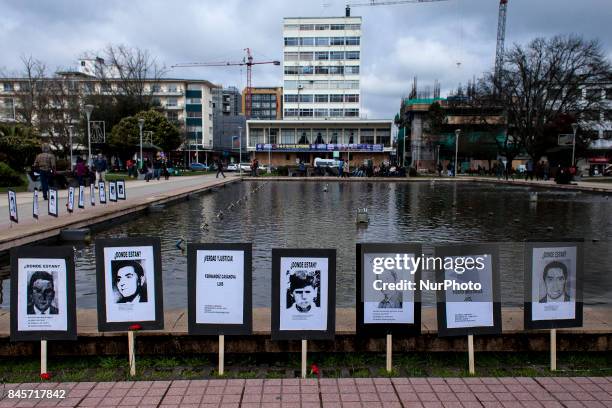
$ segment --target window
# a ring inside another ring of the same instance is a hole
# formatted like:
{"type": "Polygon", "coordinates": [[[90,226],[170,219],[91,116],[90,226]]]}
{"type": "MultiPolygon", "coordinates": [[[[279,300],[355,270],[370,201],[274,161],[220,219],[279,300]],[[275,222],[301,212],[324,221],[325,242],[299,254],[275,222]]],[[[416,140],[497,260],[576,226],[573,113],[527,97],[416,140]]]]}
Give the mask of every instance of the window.
{"type": "Polygon", "coordinates": [[[330,54],[330,60],[344,60],[344,52],[342,51],[331,51],[330,54]]]}
{"type": "Polygon", "coordinates": [[[344,67],[342,66],[330,66],[329,69],[329,74],[342,75],[344,72],[344,67]]]}
{"type": "Polygon", "coordinates": [[[268,129],[268,138],[267,143],[276,144],[278,143],[278,129],[274,128],[275,129],[268,129]]]}
{"type": "Polygon", "coordinates": [[[360,45],[360,37],[346,37],[346,45],[360,45]]]}
{"type": "Polygon", "coordinates": [[[299,101],[298,100],[298,95],[296,94],[285,94],[284,97],[284,101],[290,103],[299,101]]]}
{"type": "Polygon", "coordinates": [[[104,83],[101,86],[101,91],[104,93],[111,93],[112,91],[112,86],[110,84],[104,83]]]}
{"type": "Polygon", "coordinates": [[[213,116],[214,115],[210,114],[207,116],[209,117],[209,121],[212,121],[213,120],[213,116]]]}
{"type": "Polygon", "coordinates": [[[359,70],[360,70],[359,66],[345,66],[344,69],[345,74],[359,74],[359,70]]]}
{"type": "Polygon", "coordinates": [[[329,25],[327,24],[316,24],[315,26],[315,30],[329,30],[329,25]]]}
{"type": "Polygon", "coordinates": [[[330,102],[333,103],[339,103],[343,102],[344,99],[342,94],[331,94],[330,97],[330,102]]]}
{"type": "Polygon", "coordinates": [[[329,143],[334,144],[338,144],[339,137],[340,131],[336,129],[332,129],[331,131],[330,129],[330,138],[329,143]]]}
{"type": "Polygon", "coordinates": [[[345,45],[345,38],[343,37],[331,37],[330,41],[330,45],[334,46],[345,45]]]}
{"type": "Polygon", "coordinates": [[[168,85],[167,88],[167,92],[171,93],[175,93],[178,92],[178,89],[176,85],[168,85]]]}
{"type": "Polygon", "coordinates": [[[312,61],[313,59],[313,52],[300,52],[299,55],[299,59],[302,61],[312,61]]]}
{"type": "Polygon", "coordinates": [[[315,41],[316,46],[329,46],[329,37],[317,37],[316,36],[315,41]]]}
{"type": "Polygon", "coordinates": [[[343,81],[345,82],[344,87],[350,89],[359,89],[359,81],[343,81]]]}
{"type": "Polygon", "coordinates": [[[310,129],[299,130],[299,137],[298,144],[308,144],[310,143],[311,131],[310,129]]]}
{"type": "Polygon", "coordinates": [[[359,95],[357,94],[349,94],[345,95],[345,102],[350,102],[354,103],[359,102],[359,95]]]}
{"type": "Polygon", "coordinates": [[[340,30],[344,30],[345,26],[344,24],[331,24],[330,27],[331,30],[336,30],[336,31],[340,30]]]}
{"type": "Polygon", "coordinates": [[[315,94],[315,102],[320,103],[325,103],[329,102],[329,96],[326,94],[315,94]]]}
{"type": "Polygon", "coordinates": [[[302,117],[312,117],[313,115],[313,109],[311,108],[309,109],[300,109],[299,116],[302,117]]]}
{"type": "Polygon", "coordinates": [[[343,143],[348,144],[354,144],[355,142],[357,131],[356,129],[345,129],[344,132],[344,139],[343,143]]]}
{"type": "Polygon", "coordinates": [[[315,139],[314,143],[317,144],[322,144],[326,143],[327,135],[327,130],[325,129],[315,129],[313,130],[315,139]]]}
{"type": "Polygon", "coordinates": [[[281,143],[284,144],[295,144],[295,130],[293,129],[281,129],[281,143]]]}
{"type": "Polygon", "coordinates": [[[312,24],[300,24],[299,29],[302,30],[312,30],[314,29],[314,25],[312,24]]]}
{"type": "MultiPolygon", "coordinates": [[[[187,98],[186,101],[187,104],[201,104],[201,98],[187,98]]],[[[209,105],[210,104],[213,102],[209,101],[209,105]]]]}
{"type": "Polygon", "coordinates": [[[359,109],[353,108],[347,108],[349,109],[345,109],[345,117],[358,117],[359,115],[359,109]]]}
{"type": "Polygon", "coordinates": [[[284,69],[284,74],[287,75],[297,75],[298,73],[298,67],[296,66],[285,66],[284,69]]]}
{"type": "Polygon", "coordinates": [[[299,69],[299,74],[304,75],[312,75],[314,71],[313,67],[311,66],[300,66],[299,69]]]}
{"type": "Polygon", "coordinates": [[[202,126],[188,126],[186,127],[188,132],[193,133],[198,132],[202,132],[202,126]]]}
{"type": "Polygon", "coordinates": [[[313,95],[311,94],[300,94],[299,97],[299,102],[306,103],[312,103],[313,101],[313,95]]]}
{"type": "Polygon", "coordinates": [[[285,29],[290,30],[297,30],[299,29],[299,25],[295,24],[285,24],[285,29]]]}
{"type": "Polygon", "coordinates": [[[299,40],[301,46],[314,46],[314,37],[300,37],[299,40]]]}
{"type": "Polygon", "coordinates": [[[324,109],[318,108],[319,109],[315,109],[314,114],[315,112],[315,117],[327,117],[328,115],[328,109],[324,109]]]}
{"type": "Polygon", "coordinates": [[[151,92],[156,93],[157,93],[161,91],[161,86],[158,84],[153,84],[155,85],[151,85],[151,92]]]}
{"type": "Polygon", "coordinates": [[[346,30],[360,30],[360,24],[346,24],[345,27],[346,30]]]}
{"type": "Polygon", "coordinates": [[[86,82],[85,84],[84,82],[84,89],[85,93],[93,93],[95,89],[94,84],[90,82],[86,82]]]}
{"type": "Polygon", "coordinates": [[[360,138],[360,142],[358,143],[365,144],[374,144],[374,130],[372,129],[362,129],[361,131],[360,138]]]}
{"type": "Polygon", "coordinates": [[[296,117],[297,115],[297,109],[285,109],[284,112],[284,116],[287,117],[296,117]]]}
{"type": "Polygon", "coordinates": [[[200,111],[187,111],[187,117],[190,118],[201,118],[202,116],[202,112],[200,111]]]}
{"type": "Polygon", "coordinates": [[[8,83],[6,81],[3,85],[3,90],[6,92],[10,92],[14,90],[14,87],[12,83],[8,83]]]}
{"type": "Polygon", "coordinates": [[[315,69],[315,74],[325,74],[323,75],[329,74],[329,68],[326,66],[316,66],[315,69]]]}
{"type": "Polygon", "coordinates": [[[297,61],[299,56],[300,55],[296,52],[286,52],[285,51],[284,56],[285,61],[297,61]]]}
{"type": "Polygon", "coordinates": [[[348,51],[344,54],[346,54],[346,59],[349,60],[359,60],[360,58],[360,52],[358,51],[348,51]]]}
{"type": "Polygon", "coordinates": [[[169,121],[178,121],[178,111],[168,111],[166,114],[169,121]]]}
{"type": "Polygon", "coordinates": [[[315,52],[315,60],[328,60],[329,58],[329,53],[325,51],[323,52],[315,52]]]}
{"type": "Polygon", "coordinates": [[[178,105],[178,101],[177,98],[167,98],[166,106],[176,107],[178,105]]]}
{"type": "Polygon", "coordinates": [[[333,108],[331,109],[330,110],[330,116],[333,117],[342,117],[343,115],[343,109],[333,108]]]}
{"type": "Polygon", "coordinates": [[[287,46],[298,46],[299,44],[298,38],[296,37],[285,37],[284,40],[284,45],[287,46]]]}
{"type": "Polygon", "coordinates": [[[388,129],[376,129],[376,142],[377,144],[381,144],[385,147],[390,147],[391,145],[391,141],[390,130],[388,129]]]}
{"type": "Polygon", "coordinates": [[[264,143],[263,138],[264,138],[263,133],[263,129],[259,128],[252,128],[254,129],[250,129],[249,136],[249,145],[253,147],[257,144],[259,144],[264,143]]]}

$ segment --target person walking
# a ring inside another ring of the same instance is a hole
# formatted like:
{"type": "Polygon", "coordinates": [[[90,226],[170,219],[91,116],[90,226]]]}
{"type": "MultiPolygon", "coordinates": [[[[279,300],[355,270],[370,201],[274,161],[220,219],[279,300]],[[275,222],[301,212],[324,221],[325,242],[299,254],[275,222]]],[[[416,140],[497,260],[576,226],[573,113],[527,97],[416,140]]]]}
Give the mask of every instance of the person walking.
{"type": "Polygon", "coordinates": [[[36,156],[35,160],[33,164],[33,171],[39,173],[40,177],[41,187],[43,191],[43,196],[44,200],[48,200],[49,182],[55,171],[56,167],[56,160],[54,155],[50,153],[50,149],[49,144],[45,143],[42,146],[42,152],[36,156]]]}
{"type": "Polygon", "coordinates": [[[343,177],[343,173],[344,165],[343,160],[340,160],[338,163],[338,177],[341,178],[343,177]]]}
{"type": "Polygon", "coordinates": [[[158,180],[160,180],[161,171],[162,167],[162,161],[161,157],[158,152],[153,162],[153,178],[155,178],[158,180]]]}
{"type": "Polygon", "coordinates": [[[87,169],[84,160],[79,156],[78,156],[76,161],[75,172],[79,186],[86,185],[84,184],[85,180],[85,177],[87,173],[87,169]]]}
{"type": "Polygon", "coordinates": [[[223,178],[227,178],[226,177],[223,172],[223,163],[221,159],[217,159],[216,161],[217,169],[216,177],[217,179],[220,173],[223,177],[223,178]]]}
{"type": "Polygon", "coordinates": [[[349,178],[350,174],[349,167],[349,163],[347,159],[343,164],[343,177],[349,178]]]}
{"type": "Polygon", "coordinates": [[[149,159],[145,159],[143,166],[144,168],[145,178],[146,182],[149,182],[153,177],[154,176],[152,163],[151,163],[149,159]]]}
{"type": "Polygon", "coordinates": [[[106,158],[101,154],[103,153],[98,153],[98,154],[93,164],[95,170],[96,176],[96,189],[100,181],[105,181],[105,174],[107,170],[108,166],[108,164],[106,158]]]}

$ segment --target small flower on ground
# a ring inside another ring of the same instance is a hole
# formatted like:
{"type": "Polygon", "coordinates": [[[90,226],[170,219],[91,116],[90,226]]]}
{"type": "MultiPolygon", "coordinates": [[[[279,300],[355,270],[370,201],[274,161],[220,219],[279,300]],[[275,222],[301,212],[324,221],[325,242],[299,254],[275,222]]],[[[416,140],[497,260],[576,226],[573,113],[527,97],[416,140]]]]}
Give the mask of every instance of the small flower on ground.
{"type": "Polygon", "coordinates": [[[317,365],[313,363],[312,365],[311,363],[311,375],[313,375],[320,378],[320,373],[319,369],[317,365]]]}
{"type": "Polygon", "coordinates": [[[51,379],[51,374],[46,372],[40,374],[40,378],[43,380],[47,380],[51,379]]]}

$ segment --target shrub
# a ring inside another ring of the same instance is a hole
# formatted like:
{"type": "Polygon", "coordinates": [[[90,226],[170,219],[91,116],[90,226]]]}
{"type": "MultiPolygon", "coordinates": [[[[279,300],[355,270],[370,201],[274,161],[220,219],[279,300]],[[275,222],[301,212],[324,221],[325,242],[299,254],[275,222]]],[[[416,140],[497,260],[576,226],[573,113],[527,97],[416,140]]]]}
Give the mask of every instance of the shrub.
{"type": "Polygon", "coordinates": [[[276,170],[276,174],[279,176],[288,176],[288,171],[289,167],[287,166],[278,166],[276,170]]]}
{"type": "Polygon", "coordinates": [[[24,180],[18,172],[14,170],[5,163],[0,161],[0,187],[15,187],[24,185],[24,180]]]}

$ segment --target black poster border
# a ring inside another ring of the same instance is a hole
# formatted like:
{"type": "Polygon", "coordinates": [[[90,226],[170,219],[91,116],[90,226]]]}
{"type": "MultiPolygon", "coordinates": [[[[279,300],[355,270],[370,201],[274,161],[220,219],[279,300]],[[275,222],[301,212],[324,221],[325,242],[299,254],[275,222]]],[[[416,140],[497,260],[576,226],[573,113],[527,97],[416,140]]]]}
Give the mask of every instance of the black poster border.
{"type": "MultiPolygon", "coordinates": [[[[480,326],[461,328],[448,328],[446,317],[446,290],[441,290],[437,291],[437,311],[438,333],[438,337],[477,335],[491,335],[502,334],[500,273],[499,266],[499,247],[497,244],[483,243],[475,243],[473,244],[460,244],[440,245],[435,247],[435,256],[443,258],[451,256],[460,256],[484,254],[491,254],[492,287],[493,291],[493,326],[480,326]]],[[[436,268],[436,282],[441,283],[444,281],[444,269],[436,268]]]]}
{"type": "Polygon", "coordinates": [[[117,190],[117,185],[116,181],[110,181],[109,184],[109,191],[108,193],[110,202],[116,202],[118,201],[117,190]],[[113,188],[114,186],[114,198],[113,200],[113,196],[111,193],[111,188],[113,188]]]}
{"type": "Polygon", "coordinates": [[[97,306],[98,328],[99,332],[114,331],[127,331],[132,324],[139,324],[143,330],[160,330],[164,328],[163,293],[162,284],[161,242],[159,238],[141,237],[134,237],[132,238],[123,238],[97,239],[95,242],[96,266],[97,306]],[[139,246],[151,246],[153,249],[154,271],[155,309],[155,320],[151,320],[145,321],[135,320],[124,322],[108,322],[106,314],[106,296],[105,281],[104,258],[104,248],[128,247],[137,247],[139,246]]]}
{"type": "Polygon", "coordinates": [[[48,215],[53,216],[57,218],[59,213],[59,193],[57,189],[49,188],[48,193],[48,205],[47,203],[48,211],[48,215]],[[51,213],[51,198],[52,192],[54,192],[55,200],[55,213],[51,213]]]}
{"type": "Polygon", "coordinates": [[[80,209],[84,209],[85,207],[85,186],[83,185],[79,185],[78,207],[80,209]],[[82,201],[82,206],[81,204],[82,201]]]}
{"type": "Polygon", "coordinates": [[[298,249],[272,248],[272,297],[271,336],[272,340],[333,340],[335,335],[336,289],[336,249],[298,249]],[[280,330],[280,261],[282,257],[313,258],[328,258],[328,297],[327,320],[327,330],[280,330]]]}
{"type": "Polygon", "coordinates": [[[383,336],[387,334],[418,335],[421,333],[421,294],[419,282],[422,277],[422,269],[420,263],[415,274],[415,281],[417,285],[414,295],[414,323],[388,323],[380,324],[364,323],[364,303],[363,299],[364,289],[364,281],[363,258],[366,253],[414,253],[418,258],[422,253],[422,245],[419,243],[356,243],[356,250],[356,328],[359,335],[383,336]]]}
{"type": "Polygon", "coordinates": [[[116,181],[116,185],[117,197],[119,200],[126,200],[127,198],[126,188],[125,179],[120,179],[116,181]],[[120,183],[123,187],[123,193],[121,197],[119,194],[119,190],[118,189],[120,183]]]}
{"type": "Polygon", "coordinates": [[[10,254],[11,261],[10,318],[10,341],[66,340],[77,340],[75,271],[74,256],[74,251],[72,247],[63,246],[61,247],[19,247],[11,249],[10,254]],[[65,261],[66,267],[66,286],[65,291],[66,295],[67,331],[47,331],[43,330],[39,331],[18,331],[18,258],[36,258],[61,259],[65,261]]]}
{"type": "Polygon", "coordinates": [[[549,329],[579,327],[583,327],[583,281],[584,259],[584,239],[556,239],[555,240],[545,239],[530,239],[525,242],[524,251],[524,330],[539,329],[549,329]],[[530,301],[532,294],[532,284],[533,250],[537,248],[555,247],[556,246],[562,247],[576,246],[576,286],[575,319],[532,320],[532,302],[530,301]]]}
{"type": "Polygon", "coordinates": [[[69,187],[68,187],[67,208],[68,213],[73,213],[74,209],[75,187],[71,186],[69,187]],[[72,200],[71,198],[70,191],[72,191],[72,200]]]}
{"type": "Polygon", "coordinates": [[[103,180],[98,183],[98,200],[100,204],[107,204],[108,200],[106,189],[106,184],[103,180]],[[104,197],[104,200],[102,200],[102,197],[104,197]]]}
{"type": "Polygon", "coordinates": [[[187,248],[188,288],[188,331],[190,335],[252,335],[252,243],[190,243],[187,248]],[[196,288],[197,266],[197,251],[201,250],[238,251],[244,251],[244,267],[243,272],[244,276],[243,295],[243,324],[222,324],[196,323],[196,302],[197,292],[196,288]]]}

